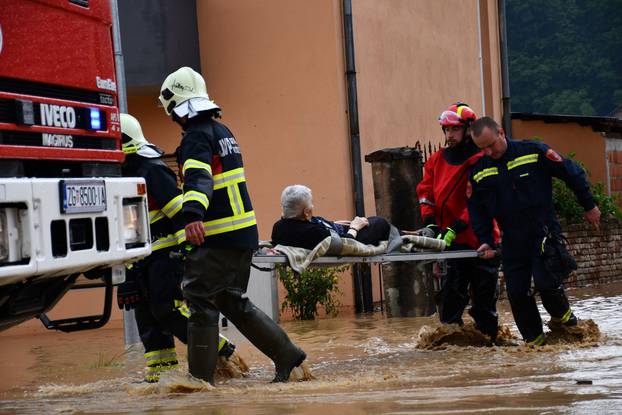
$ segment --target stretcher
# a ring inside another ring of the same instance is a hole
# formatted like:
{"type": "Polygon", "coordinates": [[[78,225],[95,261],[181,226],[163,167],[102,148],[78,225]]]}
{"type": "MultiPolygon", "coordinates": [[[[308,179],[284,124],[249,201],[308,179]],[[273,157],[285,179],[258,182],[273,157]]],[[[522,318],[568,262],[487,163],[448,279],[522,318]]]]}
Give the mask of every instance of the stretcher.
{"type": "MultiPolygon", "coordinates": [[[[409,253],[390,253],[372,256],[324,256],[316,258],[312,263],[317,265],[368,263],[373,264],[395,262],[441,261],[449,259],[468,258],[475,258],[479,254],[474,250],[459,250],[457,251],[444,251],[440,252],[432,251],[428,251],[409,253]]],[[[287,257],[284,255],[278,255],[257,253],[253,257],[252,263],[257,264],[287,264],[287,257]]]]}
{"type": "MultiPolygon", "coordinates": [[[[379,286],[383,288],[383,265],[391,263],[395,263],[414,262],[422,266],[426,264],[434,263],[438,262],[440,272],[446,272],[446,268],[439,264],[444,264],[446,260],[465,258],[474,258],[478,257],[478,253],[474,250],[459,250],[455,251],[423,251],[404,253],[400,252],[386,253],[378,255],[368,256],[321,256],[314,259],[309,266],[335,266],[349,264],[374,264],[378,266],[378,272],[379,286]]],[[[260,251],[253,256],[252,265],[256,272],[262,273],[269,272],[272,276],[272,290],[271,301],[265,308],[272,311],[272,317],[278,321],[279,309],[278,293],[274,266],[281,264],[288,265],[288,259],[286,255],[273,253],[267,254],[260,251]]],[[[384,312],[384,297],[382,288],[380,290],[380,309],[384,312]]],[[[436,286],[441,282],[437,281],[436,286]]]]}

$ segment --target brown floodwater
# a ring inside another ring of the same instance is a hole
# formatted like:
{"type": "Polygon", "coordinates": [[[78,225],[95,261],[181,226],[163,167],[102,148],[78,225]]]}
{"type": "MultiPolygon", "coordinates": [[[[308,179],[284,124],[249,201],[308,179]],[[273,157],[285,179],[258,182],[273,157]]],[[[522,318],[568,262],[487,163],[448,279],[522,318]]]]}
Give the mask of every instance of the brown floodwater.
{"type": "MultiPolygon", "coordinates": [[[[437,328],[436,318],[386,318],[380,312],[360,317],[348,316],[309,322],[288,322],[282,325],[306,352],[316,380],[284,384],[269,384],[272,374],[271,363],[230,327],[222,332],[235,341],[251,369],[248,378],[224,380],[216,388],[183,393],[175,376],[163,380],[160,385],[147,387],[136,383],[142,378],[143,360],[141,351],[124,351],[122,328],[107,328],[82,333],[4,334],[0,339],[0,414],[27,413],[39,414],[80,413],[191,414],[369,414],[452,414],[458,413],[549,414],[622,414],[622,287],[622,283],[569,291],[575,313],[582,319],[592,319],[600,327],[601,339],[577,344],[551,345],[536,349],[520,346],[497,347],[447,346],[430,349],[417,348],[422,336],[437,328]]],[[[516,336],[516,330],[505,302],[500,302],[502,323],[516,336]]],[[[177,350],[185,356],[184,346],[180,345],[177,350]]]]}

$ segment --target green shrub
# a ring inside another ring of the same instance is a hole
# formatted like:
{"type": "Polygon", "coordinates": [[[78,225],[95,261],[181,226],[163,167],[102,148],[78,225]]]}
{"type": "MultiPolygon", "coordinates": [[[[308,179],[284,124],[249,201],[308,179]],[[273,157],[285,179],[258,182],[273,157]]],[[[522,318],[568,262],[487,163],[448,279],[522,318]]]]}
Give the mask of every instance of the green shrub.
{"type": "MultiPolygon", "coordinates": [[[[562,180],[553,178],[553,197],[555,209],[558,216],[570,222],[579,222],[583,220],[584,214],[584,210],[577,200],[573,192],[566,185],[562,180]]],[[[622,213],[615,197],[607,195],[602,183],[597,183],[591,186],[591,191],[603,217],[614,217],[622,221],[622,213]]],[[[590,174],[582,162],[576,161],[584,170],[589,177],[590,174]]],[[[576,153],[568,153],[567,158],[574,159],[576,153]]]]}
{"type": "Polygon", "coordinates": [[[338,274],[346,270],[349,267],[310,268],[299,274],[295,273],[292,269],[286,266],[278,266],[277,271],[279,278],[282,282],[287,292],[286,296],[281,306],[281,310],[283,311],[289,308],[292,312],[295,319],[304,320],[313,320],[318,314],[318,305],[322,306],[328,315],[336,316],[338,312],[338,307],[340,304],[336,296],[341,293],[338,287],[338,274]]]}

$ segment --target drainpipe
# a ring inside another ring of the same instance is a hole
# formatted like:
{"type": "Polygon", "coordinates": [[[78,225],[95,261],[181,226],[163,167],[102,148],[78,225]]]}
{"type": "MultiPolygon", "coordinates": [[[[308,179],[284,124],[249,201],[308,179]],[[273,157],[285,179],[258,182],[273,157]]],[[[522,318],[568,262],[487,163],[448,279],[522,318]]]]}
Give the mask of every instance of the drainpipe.
{"type": "Polygon", "coordinates": [[[499,31],[500,44],[501,64],[502,90],[503,116],[502,124],[507,136],[512,137],[511,124],[510,92],[509,77],[509,70],[507,46],[506,4],[505,0],[498,0],[498,9],[499,31]]]}
{"type": "MultiPolygon", "coordinates": [[[[127,101],[123,54],[122,55],[120,26],[117,0],[110,0],[112,12],[112,38],[116,72],[117,92],[117,101],[120,112],[127,113],[127,101]]],[[[140,340],[134,313],[134,309],[123,311],[124,333],[124,337],[126,348],[141,341],[140,340]]]]}
{"type": "Polygon", "coordinates": [[[348,102],[348,109],[350,136],[350,140],[353,180],[355,212],[357,216],[365,216],[363,192],[362,170],[359,127],[357,93],[355,62],[354,51],[354,41],[352,17],[352,7],[351,0],[343,0],[343,11],[345,43],[346,67],[348,102]]]}
{"type": "Polygon", "coordinates": [[[480,75],[481,98],[482,104],[482,110],[481,114],[486,115],[486,102],[484,80],[484,69],[483,54],[482,39],[481,24],[480,1],[482,0],[477,0],[477,21],[478,41],[479,53],[480,75]]]}
{"type": "MultiPolygon", "coordinates": [[[[343,17],[347,86],[351,157],[353,181],[355,214],[360,217],[365,215],[362,174],[361,151],[358,112],[357,92],[354,47],[354,39],[352,17],[352,0],[343,0],[343,17]]],[[[355,264],[353,268],[354,273],[355,309],[357,313],[373,311],[373,302],[370,266],[363,264],[355,264]]]]}

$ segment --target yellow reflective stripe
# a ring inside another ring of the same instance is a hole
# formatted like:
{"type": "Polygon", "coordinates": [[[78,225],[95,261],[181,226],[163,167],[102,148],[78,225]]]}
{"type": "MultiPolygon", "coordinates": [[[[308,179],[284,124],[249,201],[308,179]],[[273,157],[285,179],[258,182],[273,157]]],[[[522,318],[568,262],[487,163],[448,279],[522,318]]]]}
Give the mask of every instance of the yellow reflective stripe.
{"type": "Polygon", "coordinates": [[[181,210],[183,203],[183,194],[179,194],[168,202],[161,210],[167,217],[171,218],[181,210]]]}
{"type": "Polygon", "coordinates": [[[192,201],[196,201],[202,204],[207,211],[209,204],[209,200],[206,194],[196,191],[192,190],[190,191],[184,192],[183,199],[183,203],[189,202],[192,201]]]}
{"type": "MultiPolygon", "coordinates": [[[[228,217],[205,222],[203,222],[205,231],[203,235],[209,236],[228,232],[241,229],[255,225],[256,225],[256,220],[254,211],[246,212],[240,215],[235,215],[228,217]]],[[[175,237],[177,238],[177,242],[180,244],[186,240],[185,235],[185,230],[181,230],[175,233],[175,237]]]]}
{"type": "Polygon", "coordinates": [[[173,246],[176,246],[178,243],[178,238],[174,235],[170,234],[165,237],[160,238],[153,242],[151,246],[153,251],[166,248],[173,246]]]}
{"type": "Polygon", "coordinates": [[[218,351],[220,351],[225,344],[227,343],[228,339],[221,335],[220,334],[220,338],[218,347],[218,351]]]}
{"type": "Polygon", "coordinates": [[[546,338],[544,334],[545,333],[541,333],[537,338],[532,341],[528,343],[529,345],[540,346],[544,344],[546,338]]]}
{"type": "Polygon", "coordinates": [[[186,229],[184,229],[177,231],[174,235],[174,236],[176,239],[178,244],[181,244],[186,241],[185,230],[186,229]]]}
{"type": "Polygon", "coordinates": [[[498,173],[498,168],[494,167],[490,168],[487,168],[477,173],[473,176],[474,180],[478,183],[484,178],[490,176],[499,174],[498,173]]]}
{"type": "Polygon", "coordinates": [[[244,168],[238,168],[219,174],[218,174],[213,177],[214,181],[214,188],[215,190],[246,181],[244,172],[244,168]]]}
{"type": "Polygon", "coordinates": [[[176,348],[168,348],[170,349],[165,349],[148,352],[144,354],[145,358],[147,361],[147,365],[151,365],[156,364],[163,362],[169,362],[177,360],[176,352],[176,348]]]}
{"type": "Polygon", "coordinates": [[[566,313],[562,316],[560,321],[562,324],[568,322],[571,316],[572,316],[572,312],[570,308],[569,308],[566,313]]]}
{"type": "Polygon", "coordinates": [[[184,162],[182,170],[182,174],[185,175],[187,170],[190,169],[200,169],[207,170],[211,176],[212,170],[210,165],[201,161],[194,159],[188,159],[184,162]]]}
{"type": "Polygon", "coordinates": [[[243,205],[240,193],[237,185],[227,186],[227,191],[231,208],[234,215],[239,215],[243,213],[243,208],[242,210],[243,205]]]}
{"type": "Polygon", "coordinates": [[[204,222],[205,236],[207,236],[229,232],[255,225],[256,221],[254,210],[240,215],[234,215],[230,217],[206,222],[204,222]]]}
{"type": "Polygon", "coordinates": [[[178,364],[176,360],[174,364],[151,366],[147,366],[147,377],[152,376],[158,376],[159,373],[165,371],[171,370],[178,369],[178,364]]]}
{"type": "Polygon", "coordinates": [[[151,210],[153,211],[149,211],[150,223],[151,224],[152,224],[165,217],[165,215],[159,210],[151,210]]]}
{"type": "Polygon", "coordinates": [[[532,163],[536,163],[538,160],[538,154],[536,153],[532,153],[534,154],[530,154],[522,156],[508,162],[507,161],[507,166],[508,170],[510,170],[516,167],[526,164],[532,163]]]}
{"type": "Polygon", "coordinates": [[[184,316],[184,317],[189,318],[191,313],[187,305],[181,300],[174,299],[174,305],[178,312],[184,316]]]}

